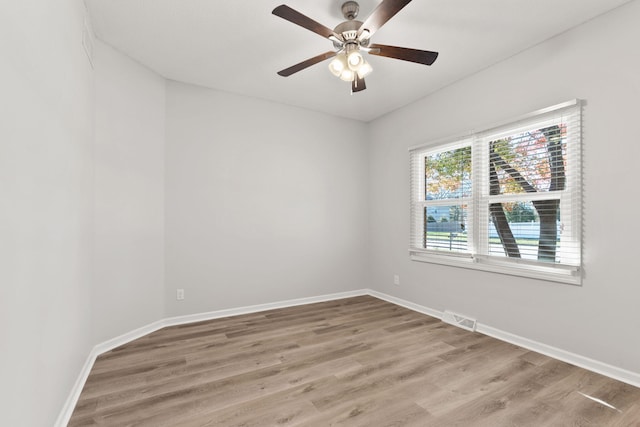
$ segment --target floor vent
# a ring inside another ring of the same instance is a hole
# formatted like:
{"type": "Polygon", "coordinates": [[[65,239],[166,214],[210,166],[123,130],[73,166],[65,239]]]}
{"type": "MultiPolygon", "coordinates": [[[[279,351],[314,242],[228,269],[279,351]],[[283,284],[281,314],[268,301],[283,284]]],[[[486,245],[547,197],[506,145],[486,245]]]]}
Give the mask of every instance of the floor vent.
{"type": "Polygon", "coordinates": [[[445,310],[442,317],[442,321],[459,327],[463,329],[468,330],[474,332],[476,328],[476,320],[450,311],[445,310]]]}

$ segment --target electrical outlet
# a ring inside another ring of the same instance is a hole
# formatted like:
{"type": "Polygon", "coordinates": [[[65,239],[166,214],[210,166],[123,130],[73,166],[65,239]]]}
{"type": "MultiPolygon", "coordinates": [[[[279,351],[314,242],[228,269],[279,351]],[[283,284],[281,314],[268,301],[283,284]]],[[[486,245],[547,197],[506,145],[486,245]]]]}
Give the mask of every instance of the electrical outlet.
{"type": "Polygon", "coordinates": [[[396,285],[396,286],[400,285],[400,280],[399,275],[395,274],[397,275],[394,275],[394,277],[393,282],[394,280],[394,285],[396,285]]]}
{"type": "Polygon", "coordinates": [[[177,289],[176,295],[176,299],[179,300],[184,300],[185,296],[184,293],[184,289],[177,289]]]}

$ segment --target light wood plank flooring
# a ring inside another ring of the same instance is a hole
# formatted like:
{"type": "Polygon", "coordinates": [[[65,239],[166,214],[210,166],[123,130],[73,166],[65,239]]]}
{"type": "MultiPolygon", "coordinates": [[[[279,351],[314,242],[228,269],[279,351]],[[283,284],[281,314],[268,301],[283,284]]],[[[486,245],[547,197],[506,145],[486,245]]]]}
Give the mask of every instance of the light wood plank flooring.
{"type": "Polygon", "coordinates": [[[369,296],[363,296],[165,328],[101,355],[96,361],[68,426],[368,426],[640,426],[640,389],[483,335],[462,330],[435,319],[369,296]]]}

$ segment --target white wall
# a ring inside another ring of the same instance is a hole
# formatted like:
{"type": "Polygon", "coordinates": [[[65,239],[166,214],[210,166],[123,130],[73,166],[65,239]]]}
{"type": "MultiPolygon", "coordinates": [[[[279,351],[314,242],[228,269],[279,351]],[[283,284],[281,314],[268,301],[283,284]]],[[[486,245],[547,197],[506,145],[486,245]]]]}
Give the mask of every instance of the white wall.
{"type": "Polygon", "coordinates": [[[93,83],[90,65],[84,53],[81,42],[84,7],[80,0],[3,2],[0,17],[0,356],[0,426],[49,426],[53,424],[91,347],[89,324],[92,234],[92,173],[93,83]]]}
{"type": "Polygon", "coordinates": [[[262,101],[163,80],[110,48],[96,43],[95,94],[92,72],[80,43],[84,9],[81,0],[8,2],[0,15],[0,195],[0,403],[0,425],[51,426],[93,344],[163,317],[298,298],[370,287],[426,306],[468,313],[487,325],[640,373],[640,347],[636,344],[640,294],[634,274],[638,230],[624,227],[611,231],[599,225],[611,223],[612,203],[621,201],[620,222],[632,215],[636,162],[640,155],[634,124],[640,92],[640,58],[634,53],[639,35],[640,2],[635,1],[368,125],[262,101]],[[585,281],[579,287],[414,262],[408,260],[408,146],[475,128],[576,97],[586,99],[584,122],[585,210],[585,281]],[[175,301],[175,288],[186,289],[186,301],[175,301]],[[401,286],[393,287],[393,274],[400,274],[401,286]]]}
{"type": "Polygon", "coordinates": [[[165,83],[164,79],[105,44],[96,40],[94,61],[95,67],[96,109],[95,124],[95,277],[92,296],[92,338],[96,343],[104,341],[155,321],[164,317],[164,149],[165,83]]]}
{"type": "Polygon", "coordinates": [[[370,154],[371,260],[372,283],[375,289],[439,310],[448,309],[470,315],[485,324],[537,341],[636,372],[640,372],[640,346],[637,341],[640,318],[640,290],[636,273],[638,229],[625,226],[634,222],[637,190],[636,177],[640,148],[637,135],[638,103],[640,96],[640,57],[637,53],[637,42],[640,38],[640,2],[635,1],[509,59],[374,122],[369,130],[372,142],[370,154]],[[584,284],[579,287],[410,261],[407,252],[409,234],[408,147],[451,135],[455,135],[574,98],[585,99],[583,130],[584,156],[584,284]],[[401,286],[393,286],[393,273],[400,275],[401,286]],[[621,224],[617,229],[604,225],[621,224]]]}
{"type": "Polygon", "coordinates": [[[166,164],[166,297],[168,315],[194,313],[313,296],[362,288],[367,280],[367,145],[363,138],[366,125],[292,107],[177,83],[169,82],[167,87],[166,164]],[[176,288],[185,288],[185,301],[176,301],[176,288]]]}

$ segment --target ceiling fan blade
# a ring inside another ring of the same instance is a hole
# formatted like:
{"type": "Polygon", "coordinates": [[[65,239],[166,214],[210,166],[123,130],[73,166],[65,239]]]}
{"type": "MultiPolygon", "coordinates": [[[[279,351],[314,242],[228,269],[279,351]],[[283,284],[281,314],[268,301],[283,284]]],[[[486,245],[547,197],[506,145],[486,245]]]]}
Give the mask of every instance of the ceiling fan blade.
{"type": "Polygon", "coordinates": [[[362,91],[366,89],[366,86],[364,78],[361,78],[356,75],[356,77],[352,82],[352,90],[351,88],[352,93],[354,93],[362,91]]]}
{"type": "Polygon", "coordinates": [[[438,56],[438,52],[399,47],[377,44],[373,44],[369,46],[369,54],[403,60],[426,65],[432,65],[438,56]]]}
{"type": "Polygon", "coordinates": [[[342,41],[342,37],[335,33],[334,31],[327,27],[304,15],[288,6],[283,4],[273,9],[272,14],[273,14],[302,27],[322,36],[326,38],[335,38],[342,41]]]}
{"type": "Polygon", "coordinates": [[[374,33],[410,2],[412,0],[383,0],[378,6],[365,20],[358,31],[358,36],[360,36],[365,29],[369,32],[369,37],[374,33]]]}
{"type": "Polygon", "coordinates": [[[277,74],[284,77],[287,77],[297,72],[330,58],[336,56],[336,51],[329,51],[308,59],[290,67],[280,71],[277,74]]]}

